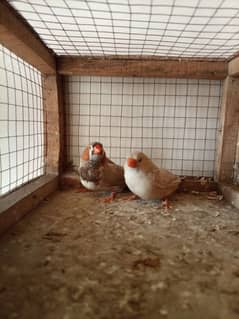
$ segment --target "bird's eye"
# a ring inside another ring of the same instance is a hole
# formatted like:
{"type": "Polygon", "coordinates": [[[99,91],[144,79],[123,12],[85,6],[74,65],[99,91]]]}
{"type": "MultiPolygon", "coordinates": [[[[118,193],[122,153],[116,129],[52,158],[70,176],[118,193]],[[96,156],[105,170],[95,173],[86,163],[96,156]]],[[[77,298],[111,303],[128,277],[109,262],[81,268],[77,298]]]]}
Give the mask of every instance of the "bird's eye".
{"type": "Polygon", "coordinates": [[[140,158],[139,157],[138,162],[141,162],[142,160],[142,158],[140,158]]]}

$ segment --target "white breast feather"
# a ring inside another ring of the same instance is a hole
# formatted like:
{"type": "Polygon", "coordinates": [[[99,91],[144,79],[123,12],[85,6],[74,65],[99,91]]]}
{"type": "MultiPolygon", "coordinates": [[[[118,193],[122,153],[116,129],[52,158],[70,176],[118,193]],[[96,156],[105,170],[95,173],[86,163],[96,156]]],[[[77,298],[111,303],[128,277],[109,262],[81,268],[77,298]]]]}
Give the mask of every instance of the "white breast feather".
{"type": "Polygon", "coordinates": [[[80,177],[81,183],[85,188],[86,188],[90,190],[96,190],[98,185],[97,185],[93,182],[84,180],[81,178],[80,177]]]}
{"type": "Polygon", "coordinates": [[[148,178],[145,174],[140,171],[136,169],[131,168],[127,167],[129,168],[125,169],[125,180],[128,187],[133,193],[140,197],[144,199],[147,198],[147,194],[150,192],[151,184],[148,178]]]}

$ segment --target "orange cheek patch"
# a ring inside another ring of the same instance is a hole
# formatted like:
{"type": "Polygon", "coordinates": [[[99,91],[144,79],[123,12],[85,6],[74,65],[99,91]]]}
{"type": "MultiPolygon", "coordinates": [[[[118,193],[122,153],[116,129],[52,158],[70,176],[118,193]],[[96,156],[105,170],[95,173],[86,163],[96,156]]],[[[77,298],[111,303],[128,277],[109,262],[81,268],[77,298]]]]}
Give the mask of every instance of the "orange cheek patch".
{"type": "Polygon", "coordinates": [[[133,158],[128,158],[127,162],[128,166],[132,168],[136,168],[137,164],[137,160],[136,160],[133,158]]]}
{"type": "Polygon", "coordinates": [[[90,160],[89,159],[89,147],[87,147],[84,151],[82,155],[82,159],[86,161],[90,160]]]}

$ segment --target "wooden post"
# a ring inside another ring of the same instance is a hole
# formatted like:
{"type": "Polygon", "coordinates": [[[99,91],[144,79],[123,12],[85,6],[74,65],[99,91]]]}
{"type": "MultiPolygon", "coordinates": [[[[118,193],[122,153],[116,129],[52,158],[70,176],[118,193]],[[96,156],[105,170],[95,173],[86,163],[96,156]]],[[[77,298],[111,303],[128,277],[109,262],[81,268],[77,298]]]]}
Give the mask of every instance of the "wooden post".
{"type": "Polygon", "coordinates": [[[44,103],[45,125],[45,141],[46,147],[45,151],[46,159],[46,173],[51,173],[58,174],[62,166],[63,148],[63,91],[62,78],[58,76],[53,75],[43,76],[43,95],[44,103]]]}
{"type": "Polygon", "coordinates": [[[55,63],[55,56],[52,51],[47,48],[40,38],[32,28],[20,15],[16,10],[12,8],[6,0],[0,0],[0,43],[16,54],[27,62],[31,64],[44,74],[56,74],[55,63]]]}
{"type": "Polygon", "coordinates": [[[238,56],[234,58],[228,63],[228,75],[234,77],[238,77],[239,75],[239,56],[238,56]]]}
{"type": "Polygon", "coordinates": [[[233,168],[235,161],[237,143],[237,139],[239,120],[239,78],[233,78],[228,76],[224,82],[223,94],[221,110],[220,122],[220,126],[218,140],[218,146],[216,160],[216,181],[221,182],[232,183],[233,177],[233,168]]]}
{"type": "Polygon", "coordinates": [[[239,126],[238,129],[237,139],[236,148],[236,153],[235,157],[234,170],[234,178],[233,180],[234,184],[239,185],[239,126]]]}

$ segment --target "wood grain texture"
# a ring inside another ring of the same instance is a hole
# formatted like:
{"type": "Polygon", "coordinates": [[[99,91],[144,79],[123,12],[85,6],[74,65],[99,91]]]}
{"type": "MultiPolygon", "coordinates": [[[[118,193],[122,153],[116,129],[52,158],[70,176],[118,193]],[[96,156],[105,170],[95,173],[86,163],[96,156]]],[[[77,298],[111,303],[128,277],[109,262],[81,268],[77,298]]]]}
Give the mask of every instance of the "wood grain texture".
{"type": "Polygon", "coordinates": [[[45,135],[46,155],[45,153],[46,161],[46,167],[47,173],[57,173],[58,175],[61,166],[61,162],[63,142],[62,119],[63,100],[62,81],[61,77],[53,75],[43,76],[43,97],[44,101],[45,129],[46,134],[45,135]]]}
{"type": "Polygon", "coordinates": [[[58,177],[54,175],[47,175],[49,176],[44,176],[24,186],[12,193],[0,199],[1,208],[0,211],[0,235],[6,231],[10,227],[16,223],[22,218],[31,210],[37,206],[42,200],[50,194],[58,189],[58,177]]]}
{"type": "Polygon", "coordinates": [[[0,43],[20,57],[35,67],[40,71],[45,74],[55,74],[56,70],[55,65],[55,57],[53,53],[48,49],[29,25],[5,0],[0,0],[0,43]]]}
{"type": "Polygon", "coordinates": [[[60,74],[69,75],[84,75],[107,76],[124,76],[147,77],[185,78],[200,79],[224,79],[227,75],[227,64],[225,61],[211,60],[200,60],[178,59],[146,58],[102,57],[73,57],[61,56],[57,58],[57,70],[60,74]]]}
{"type": "Polygon", "coordinates": [[[231,60],[228,64],[228,75],[234,77],[239,77],[239,56],[231,60]]]}
{"type": "Polygon", "coordinates": [[[224,82],[223,96],[222,101],[220,120],[220,127],[218,137],[218,143],[216,159],[216,180],[219,182],[226,182],[231,183],[233,178],[233,168],[235,161],[236,152],[237,144],[237,139],[239,123],[239,78],[226,77],[228,78],[224,82]]]}

